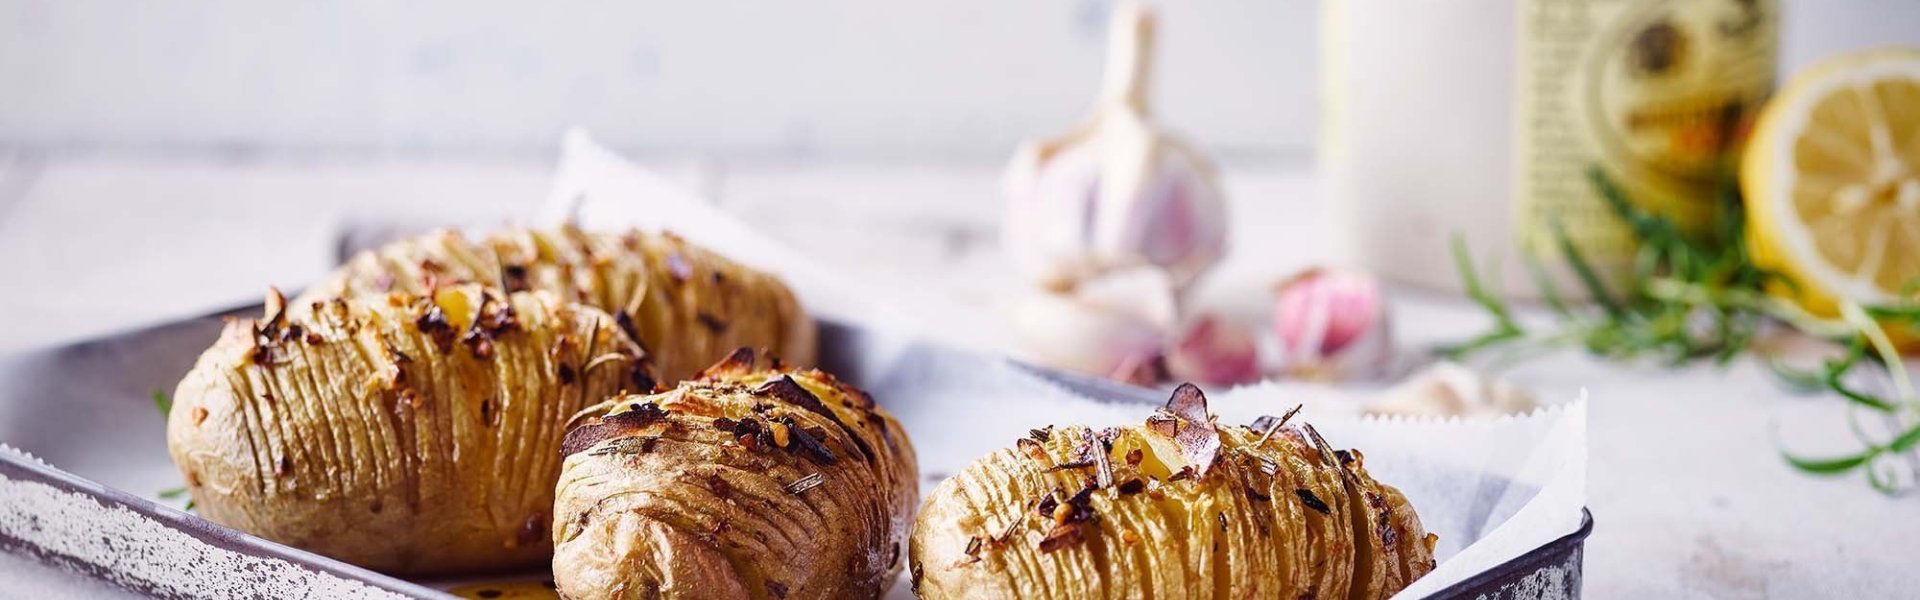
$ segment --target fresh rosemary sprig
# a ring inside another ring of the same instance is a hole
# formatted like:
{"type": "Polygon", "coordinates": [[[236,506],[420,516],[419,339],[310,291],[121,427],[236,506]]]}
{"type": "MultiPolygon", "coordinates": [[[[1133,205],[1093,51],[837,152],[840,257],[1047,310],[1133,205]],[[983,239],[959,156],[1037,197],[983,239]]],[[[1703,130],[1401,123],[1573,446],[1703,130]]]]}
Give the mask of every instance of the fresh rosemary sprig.
{"type": "Polygon", "coordinates": [[[1898,353],[1881,327],[1888,325],[1920,328],[1920,305],[1910,301],[1896,306],[1845,306],[1839,319],[1819,317],[1765,291],[1768,287],[1794,288],[1794,282],[1752,263],[1744,234],[1744,215],[1736,189],[1721,195],[1721,217],[1712,231],[1689,235],[1671,221],[1638,208],[1597,168],[1588,177],[1611,211],[1627,225],[1639,250],[1618,289],[1610,289],[1558,222],[1550,223],[1556,249],[1594,305],[1586,308],[1572,308],[1535,257],[1523,257],[1544,305],[1558,318],[1550,328],[1532,331],[1521,324],[1507,304],[1483,284],[1462,238],[1453,239],[1453,253],[1467,295],[1488,313],[1494,323],[1487,331],[1437,351],[1456,360],[1497,350],[1504,361],[1575,345],[1596,356],[1617,360],[1654,359],[1674,367],[1708,359],[1721,367],[1751,350],[1752,342],[1765,323],[1778,322],[1844,347],[1844,353],[1811,371],[1798,371],[1766,357],[1766,366],[1793,389],[1830,392],[1885,420],[1893,438],[1882,443],[1849,415],[1862,452],[1829,458],[1803,458],[1782,450],[1783,459],[1798,470],[1816,474],[1839,474],[1865,469],[1870,484],[1885,493],[1897,492],[1895,478],[1875,466],[1905,454],[1920,479],[1920,461],[1908,454],[1920,444],[1920,409],[1898,353]],[[1894,395],[1876,393],[1858,386],[1862,367],[1891,381],[1894,395]]]}

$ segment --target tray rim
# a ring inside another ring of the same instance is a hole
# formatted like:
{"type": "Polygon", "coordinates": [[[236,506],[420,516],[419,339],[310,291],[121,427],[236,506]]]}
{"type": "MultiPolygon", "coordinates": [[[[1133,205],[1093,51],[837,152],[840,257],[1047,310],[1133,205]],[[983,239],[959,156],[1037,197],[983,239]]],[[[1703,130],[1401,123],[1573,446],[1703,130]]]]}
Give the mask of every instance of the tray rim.
{"type": "MultiPolygon", "coordinates": [[[[109,509],[121,508],[191,537],[209,546],[251,556],[284,561],[296,567],[361,583],[373,588],[417,598],[441,598],[449,595],[418,584],[259,537],[159,503],[63,470],[16,449],[0,453],[0,479],[38,483],[64,492],[83,494],[109,509]]],[[[45,563],[68,567],[82,574],[133,592],[154,595],[157,590],[137,588],[118,578],[113,577],[100,567],[75,558],[46,552],[23,540],[0,534],[0,551],[29,555],[45,563]]]]}

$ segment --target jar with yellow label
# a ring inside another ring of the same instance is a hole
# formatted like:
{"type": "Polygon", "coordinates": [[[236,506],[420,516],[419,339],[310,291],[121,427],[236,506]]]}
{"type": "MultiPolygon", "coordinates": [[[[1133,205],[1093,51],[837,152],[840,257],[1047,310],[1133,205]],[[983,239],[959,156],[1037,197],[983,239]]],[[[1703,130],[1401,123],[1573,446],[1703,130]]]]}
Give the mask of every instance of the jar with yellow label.
{"type": "Polygon", "coordinates": [[[1476,256],[1504,259],[1497,279],[1508,296],[1530,296],[1535,290],[1519,259],[1535,259],[1568,291],[1571,277],[1556,237],[1563,233],[1608,281],[1628,270],[1636,250],[1632,233],[1594,188],[1588,173],[1601,172],[1638,208],[1668,218],[1687,231],[1704,231],[1717,221],[1745,131],[1774,86],[1778,11],[1775,0],[1462,0],[1444,3],[1410,3],[1385,0],[1334,0],[1323,21],[1325,114],[1322,168],[1351,260],[1397,281],[1457,290],[1461,283],[1447,250],[1453,237],[1464,238],[1476,256]]]}

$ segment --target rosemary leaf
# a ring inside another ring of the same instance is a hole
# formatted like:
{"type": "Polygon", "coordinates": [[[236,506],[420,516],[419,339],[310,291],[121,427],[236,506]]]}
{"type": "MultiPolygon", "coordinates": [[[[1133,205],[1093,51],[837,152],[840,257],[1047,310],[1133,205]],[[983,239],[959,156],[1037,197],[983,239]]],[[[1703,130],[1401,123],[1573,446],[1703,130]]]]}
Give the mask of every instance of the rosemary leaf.
{"type": "Polygon", "coordinates": [[[1827,389],[1824,369],[1818,372],[1799,370],[1788,366],[1782,361],[1776,357],[1768,357],[1762,362],[1780,381],[1796,392],[1807,393],[1822,391],[1827,389]]]}
{"type": "Polygon", "coordinates": [[[1878,452],[1874,449],[1857,454],[1828,458],[1808,458],[1798,457],[1782,451],[1781,455],[1791,466],[1804,472],[1815,474],[1839,474],[1852,470],[1868,463],[1878,452]]]}
{"type": "Polygon", "coordinates": [[[1914,448],[1916,444],[1920,444],[1920,423],[1908,429],[1888,444],[1887,449],[1892,452],[1905,452],[1914,448]]]}
{"type": "Polygon", "coordinates": [[[1591,298],[1604,309],[1609,316],[1616,318],[1624,316],[1625,311],[1614,299],[1596,272],[1568,235],[1560,221],[1556,218],[1550,222],[1556,242],[1563,256],[1585,287],[1591,298]]]}
{"type": "Polygon", "coordinates": [[[158,388],[154,388],[151,392],[151,397],[155,405],[163,418],[169,415],[172,407],[172,400],[166,392],[158,388]]]}

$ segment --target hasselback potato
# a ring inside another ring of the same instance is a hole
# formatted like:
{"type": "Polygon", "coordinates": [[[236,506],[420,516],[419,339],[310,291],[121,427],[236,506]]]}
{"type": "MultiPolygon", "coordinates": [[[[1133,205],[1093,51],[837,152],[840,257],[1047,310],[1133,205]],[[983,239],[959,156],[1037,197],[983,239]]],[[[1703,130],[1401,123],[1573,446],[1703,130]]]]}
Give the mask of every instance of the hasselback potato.
{"type": "Polygon", "coordinates": [[[556,498],[554,578],[562,595],[575,600],[610,598],[874,598],[893,582],[904,564],[902,547],[917,494],[916,456],[900,425],[864,393],[820,371],[791,368],[743,349],[667,393],[617,398],[570,430],[563,447],[567,456],[556,498]]]}
{"type": "Polygon", "coordinates": [[[776,277],[750,269],[668,233],[647,233],[635,230],[618,233],[585,232],[569,225],[549,229],[509,228],[473,241],[454,231],[440,231],[360,253],[294,303],[298,308],[311,299],[396,291],[417,294],[451,283],[476,282],[511,291],[544,289],[568,301],[584,303],[615,314],[624,330],[648,352],[664,382],[682,380],[739,347],[767,348],[790,362],[806,365],[813,363],[816,342],[814,324],[801,310],[788,288],[776,277]]]}
{"type": "Polygon", "coordinates": [[[1424,531],[1412,507],[1398,491],[1369,478],[1358,451],[1334,451],[1313,431],[1268,418],[1250,427],[1215,425],[1199,389],[1185,384],[1146,424],[1098,431],[1082,427],[1038,430],[1012,447],[981,458],[931,492],[917,519],[910,550],[913,588],[921,598],[1386,598],[1432,569],[1434,536],[1424,531]]]}
{"type": "Polygon", "coordinates": [[[204,353],[176,390],[168,424],[169,449],[202,516],[242,531],[379,570],[398,573],[471,571],[543,565],[549,555],[553,482],[559,473],[562,429],[572,414],[621,390],[652,388],[636,347],[606,313],[540,292],[499,293],[470,285],[441,288],[432,298],[404,294],[314,300],[294,317],[277,293],[269,298],[266,319],[230,320],[216,343],[204,353]]]}

